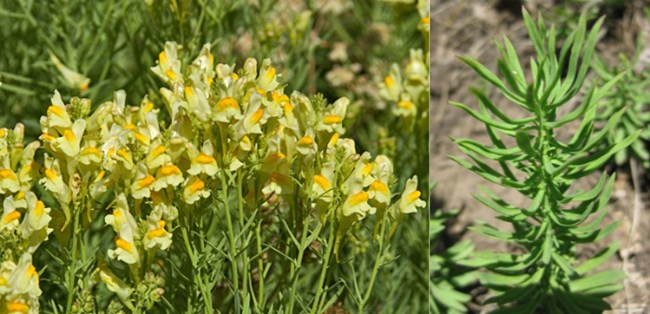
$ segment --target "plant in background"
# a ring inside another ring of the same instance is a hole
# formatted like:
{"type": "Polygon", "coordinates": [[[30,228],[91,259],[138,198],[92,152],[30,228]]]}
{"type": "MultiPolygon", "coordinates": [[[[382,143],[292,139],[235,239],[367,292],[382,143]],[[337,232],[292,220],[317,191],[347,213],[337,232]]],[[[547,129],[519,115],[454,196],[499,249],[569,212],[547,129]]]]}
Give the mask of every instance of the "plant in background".
{"type": "Polygon", "coordinates": [[[90,100],[73,97],[67,105],[56,91],[45,116],[41,118],[42,175],[33,159],[39,141],[22,150],[22,127],[13,132],[2,129],[0,187],[4,197],[1,235],[12,245],[2,247],[3,266],[0,287],[0,304],[11,312],[37,312],[40,305],[53,312],[83,312],[106,311],[209,312],[222,308],[237,312],[321,312],[346,298],[360,312],[381,299],[372,297],[376,279],[382,267],[397,261],[389,249],[401,222],[426,205],[418,188],[417,176],[407,180],[402,195],[394,195],[395,180],[392,161],[383,155],[357,154],[354,140],[342,138],[344,118],[349,101],[344,97],[330,104],[321,96],[306,97],[298,92],[286,95],[275,69],[267,58],[258,66],[256,59],[248,59],[237,72],[234,65],[216,64],[208,44],[191,63],[182,62],[184,51],[176,43],[168,42],[152,70],[168,85],[159,90],[169,121],[147,96],[137,106],[127,106],[125,92],[116,92],[113,101],[105,102],[92,111],[90,100]],[[359,270],[370,273],[369,282],[350,284],[338,271],[338,261],[354,264],[365,260],[365,250],[349,250],[348,247],[377,246],[371,266],[359,270]],[[29,265],[32,252],[44,273],[40,285],[35,267],[29,265]],[[37,190],[46,202],[39,201],[29,189],[38,180],[37,190]],[[55,236],[36,249],[51,231],[55,236]],[[370,240],[355,244],[353,238],[370,240]]]}
{"type": "Polygon", "coordinates": [[[467,240],[457,243],[441,252],[439,252],[440,241],[439,236],[445,227],[445,223],[451,218],[455,217],[459,213],[455,211],[445,212],[438,210],[433,213],[429,223],[429,237],[431,246],[429,270],[430,274],[430,293],[429,300],[431,313],[447,313],[454,314],[467,312],[466,304],[471,300],[471,296],[459,290],[463,288],[467,287],[476,281],[476,273],[470,268],[461,266],[462,262],[467,260],[474,250],[474,246],[467,240]]]}
{"type": "Polygon", "coordinates": [[[602,99],[596,119],[604,124],[608,121],[619,111],[624,111],[617,125],[611,128],[605,142],[606,147],[614,145],[638,130],[642,130],[638,138],[627,148],[621,150],[614,155],[615,163],[620,166],[633,159],[646,168],[650,167],[650,152],[646,149],[646,144],[650,138],[650,93],[650,71],[637,68],[642,45],[639,40],[634,60],[630,60],[622,54],[619,58],[621,64],[610,68],[601,59],[596,59],[592,66],[601,79],[595,82],[600,83],[610,81],[620,74],[621,77],[608,93],[602,99]]]}
{"type": "Polygon", "coordinates": [[[497,65],[504,80],[471,57],[460,57],[463,61],[502,93],[508,100],[529,113],[526,117],[515,118],[503,113],[482,91],[472,90],[479,103],[479,110],[474,110],[460,103],[451,103],[485,124],[493,145],[488,146],[469,139],[454,139],[461,151],[472,159],[472,163],[457,157],[450,157],[457,163],[489,181],[504,187],[517,190],[531,200],[527,207],[514,206],[486,189],[483,196],[477,195],[476,199],[498,213],[497,218],[511,224],[513,230],[505,231],[479,221],[473,230],[492,238],[514,244],[520,249],[520,253],[477,252],[472,260],[463,264],[470,266],[483,267],[489,272],[480,274],[480,281],[496,294],[485,302],[498,304],[502,307],[496,312],[529,313],[540,311],[555,313],[577,313],[600,312],[610,307],[603,299],[621,289],[620,281],[625,275],[620,269],[609,269],[593,272],[618,250],[618,243],[612,244],[585,262],[579,262],[575,257],[576,245],[600,241],[615,229],[617,221],[600,228],[614,183],[614,175],[601,174],[599,182],[590,190],[569,190],[577,180],[597,170],[613,155],[636,140],[639,131],[633,132],[614,145],[603,147],[599,145],[617,123],[623,112],[617,112],[602,129],[596,132],[594,127],[599,100],[606,95],[622,76],[618,75],[601,86],[590,86],[576,109],[561,115],[559,111],[580,93],[589,69],[602,19],[597,21],[588,33],[585,14],[581,16],[577,27],[564,41],[558,54],[556,50],[557,39],[554,27],[547,28],[541,16],[535,23],[524,9],[524,21],[537,55],[530,63],[531,82],[527,81],[515,50],[507,37],[497,46],[502,56],[497,65]],[[560,140],[565,125],[580,122],[577,132],[566,142],[560,140]],[[507,146],[505,137],[517,145],[507,146]]]}

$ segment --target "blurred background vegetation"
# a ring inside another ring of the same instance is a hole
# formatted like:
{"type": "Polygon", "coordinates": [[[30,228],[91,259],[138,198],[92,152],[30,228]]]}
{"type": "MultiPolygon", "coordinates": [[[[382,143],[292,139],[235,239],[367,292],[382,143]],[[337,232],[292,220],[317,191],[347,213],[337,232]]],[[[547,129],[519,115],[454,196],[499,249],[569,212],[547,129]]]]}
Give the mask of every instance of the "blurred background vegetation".
{"type": "MultiPolygon", "coordinates": [[[[39,118],[45,111],[56,88],[66,100],[75,95],[91,99],[93,108],[113,97],[114,90],[126,90],[128,104],[137,104],[146,95],[159,104],[156,94],[162,85],[150,70],[167,40],[174,41],[183,46],[180,56],[188,59],[197,54],[204,43],[211,43],[216,62],[242,65],[248,57],[272,59],[288,94],[295,90],[308,94],[322,93],[330,102],[345,95],[352,101],[346,121],[347,136],[356,139],[358,150],[370,151],[373,155],[386,154],[395,160],[396,190],[402,190],[406,179],[418,174],[420,191],[428,191],[428,155],[426,150],[428,137],[428,80],[417,121],[400,119],[390,111],[397,104],[380,97],[380,90],[393,64],[402,69],[407,66],[412,49],[422,49],[428,59],[428,32],[422,32],[423,16],[428,16],[428,1],[406,0],[373,1],[317,0],[298,1],[236,0],[215,1],[201,0],[140,0],[106,1],[60,0],[44,1],[24,0],[18,1],[0,0],[0,42],[5,43],[0,58],[0,127],[10,127],[19,122],[25,124],[26,141],[35,140],[40,134],[39,118]]],[[[428,211],[405,221],[395,237],[398,241],[390,248],[397,259],[384,267],[377,278],[374,297],[369,303],[382,305],[370,311],[389,313],[424,313],[428,307],[428,211]]],[[[359,266],[343,262],[336,267],[354,282],[368,282],[373,254],[365,254],[370,258],[359,266]]],[[[356,239],[359,245],[348,250],[375,250],[366,244],[371,239],[356,239]]],[[[345,295],[353,293],[353,287],[342,287],[340,301],[332,310],[345,303],[345,295]]],[[[42,283],[43,295],[48,295],[48,283],[42,283]]]]}

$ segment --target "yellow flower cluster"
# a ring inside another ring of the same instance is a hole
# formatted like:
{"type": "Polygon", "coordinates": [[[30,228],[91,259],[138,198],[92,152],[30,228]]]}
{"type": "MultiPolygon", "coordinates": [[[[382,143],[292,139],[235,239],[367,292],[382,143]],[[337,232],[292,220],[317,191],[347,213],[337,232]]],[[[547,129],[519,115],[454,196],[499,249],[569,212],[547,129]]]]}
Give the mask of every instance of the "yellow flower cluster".
{"type": "Polygon", "coordinates": [[[48,225],[51,219],[50,210],[31,190],[39,171],[38,164],[34,162],[34,155],[40,144],[34,141],[25,147],[23,143],[24,125],[18,124],[14,130],[0,129],[0,199],[2,208],[0,220],[0,262],[0,313],[38,313],[39,309],[38,299],[41,294],[39,286],[38,273],[32,263],[32,254],[47,237],[52,230],[48,225]]]}
{"type": "Polygon", "coordinates": [[[389,75],[385,77],[383,83],[380,87],[380,94],[385,100],[395,104],[392,110],[394,115],[406,118],[423,116],[427,113],[428,107],[429,76],[428,55],[425,59],[422,50],[410,50],[410,56],[403,70],[396,64],[393,64],[389,75]]]}
{"type": "MultiPolygon", "coordinates": [[[[207,44],[189,65],[181,62],[179,45],[167,43],[153,71],[168,85],[159,92],[171,121],[163,121],[156,106],[146,97],[138,106],[126,106],[124,91],[115,92],[114,100],[99,105],[91,114],[89,100],[74,98],[66,105],[56,91],[45,116],[41,118],[41,140],[46,151],[42,176],[33,160],[38,141],[22,148],[22,126],[12,132],[2,129],[0,135],[0,194],[4,200],[0,233],[21,239],[13,256],[21,258],[16,265],[11,259],[0,267],[0,298],[8,312],[38,311],[38,277],[30,261],[30,254],[49,234],[50,210],[29,191],[37,178],[57,203],[53,212],[53,228],[58,240],[65,244],[71,236],[71,226],[87,223],[99,214],[93,212],[93,203],[109,194],[112,201],[103,221],[115,231],[114,246],[107,252],[110,259],[129,264],[131,276],[116,276],[105,263],[99,267],[98,276],[129,308],[134,309],[129,299],[133,292],[128,281],[149,270],[155,252],[169,250],[178,216],[200,208],[200,204],[214,204],[223,189],[239,189],[245,204],[251,210],[278,209],[282,212],[301,211],[300,217],[317,215],[322,223],[336,223],[340,236],[354,224],[371,215],[377,215],[377,224],[383,221],[386,213],[396,220],[425,206],[416,188],[417,178],[410,179],[401,198],[394,197],[390,190],[393,165],[386,156],[373,157],[368,153],[357,154],[354,140],[342,138],[348,99],[342,98],[330,105],[321,97],[307,97],[297,92],[287,96],[278,81],[279,75],[268,59],[259,66],[255,59],[248,59],[236,73],[234,65],[216,64],[207,44]]],[[[407,75],[420,71],[415,64],[407,75]]]]}

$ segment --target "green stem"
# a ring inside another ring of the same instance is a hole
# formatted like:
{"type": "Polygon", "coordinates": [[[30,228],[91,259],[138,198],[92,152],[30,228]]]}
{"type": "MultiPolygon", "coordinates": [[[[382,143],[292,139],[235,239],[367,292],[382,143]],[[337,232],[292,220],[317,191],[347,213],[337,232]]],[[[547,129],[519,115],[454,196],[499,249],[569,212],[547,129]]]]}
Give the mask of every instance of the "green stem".
{"type": "Polygon", "coordinates": [[[228,196],[227,175],[226,170],[228,150],[225,136],[224,135],[224,130],[219,126],[219,134],[222,151],[221,174],[221,194],[225,212],[228,232],[229,245],[230,249],[230,257],[233,279],[234,303],[236,313],[241,313],[241,307],[239,285],[239,277],[236,258],[237,249],[235,239],[235,234],[231,217],[228,196]]]}
{"type": "MultiPolygon", "coordinates": [[[[242,274],[243,282],[242,292],[243,294],[243,300],[245,303],[248,298],[248,284],[250,277],[250,273],[248,267],[249,258],[248,255],[247,245],[242,245],[242,261],[244,274],[242,274]]],[[[241,230],[244,226],[243,197],[242,192],[243,194],[242,183],[243,176],[239,170],[237,176],[237,187],[238,207],[238,211],[240,228],[241,230]]]]}
{"type": "Polygon", "coordinates": [[[258,283],[258,302],[260,306],[260,311],[264,310],[264,266],[262,252],[262,247],[261,228],[262,220],[260,215],[260,217],[256,227],[256,233],[258,261],[259,280],[258,283]]]}
{"type": "Polygon", "coordinates": [[[319,281],[317,288],[316,294],[314,298],[312,307],[311,314],[315,314],[318,313],[319,307],[319,301],[322,293],[323,287],[329,264],[330,259],[334,244],[333,242],[335,237],[334,232],[334,223],[330,220],[330,231],[328,235],[328,241],[326,254],[322,265],[319,281]]]}
{"type": "Polygon", "coordinates": [[[190,242],[187,230],[187,226],[182,226],[181,231],[186,249],[190,258],[193,269],[194,276],[198,281],[199,288],[202,295],[205,307],[205,311],[208,313],[213,313],[212,299],[210,291],[207,291],[200,272],[198,269],[198,265],[196,257],[193,252],[190,242]]]}
{"type": "MultiPolygon", "coordinates": [[[[304,252],[306,249],[307,243],[305,243],[307,239],[307,234],[309,223],[307,220],[303,225],[302,233],[301,236],[300,247],[298,252],[298,256],[296,262],[291,264],[290,274],[289,278],[291,278],[292,282],[291,286],[289,304],[288,309],[289,309],[288,313],[294,313],[293,310],[294,306],[298,275],[302,265],[302,260],[304,256],[304,252]]],[[[322,225],[319,221],[319,224],[315,232],[317,235],[320,231],[322,225]]]]}
{"type": "Polygon", "coordinates": [[[365,306],[369,299],[371,294],[378,271],[382,261],[382,257],[384,254],[384,245],[383,247],[384,241],[385,230],[384,221],[381,224],[381,235],[379,239],[379,247],[376,255],[372,272],[369,284],[363,299],[359,307],[359,313],[363,313],[365,306]]]}
{"type": "Polygon", "coordinates": [[[237,266],[236,258],[235,258],[237,249],[235,241],[235,237],[228,201],[227,189],[226,180],[225,182],[226,176],[225,171],[223,171],[222,186],[222,197],[224,202],[226,217],[230,249],[230,255],[231,265],[233,277],[233,283],[235,294],[235,307],[238,313],[240,305],[239,298],[239,282],[237,266]]]}
{"type": "Polygon", "coordinates": [[[68,270],[66,278],[67,295],[66,308],[66,313],[71,313],[74,296],[76,273],[77,250],[78,218],[78,211],[73,209],[73,216],[72,233],[71,246],[72,244],[71,253],[71,260],[68,266],[68,270]]]}

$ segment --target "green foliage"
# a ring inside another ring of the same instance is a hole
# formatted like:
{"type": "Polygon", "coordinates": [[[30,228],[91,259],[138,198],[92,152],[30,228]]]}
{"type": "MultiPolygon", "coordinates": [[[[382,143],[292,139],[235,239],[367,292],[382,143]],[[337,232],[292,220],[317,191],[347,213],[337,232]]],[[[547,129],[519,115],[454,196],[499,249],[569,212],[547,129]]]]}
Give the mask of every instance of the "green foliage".
{"type": "Polygon", "coordinates": [[[429,236],[431,243],[431,251],[429,267],[430,277],[430,312],[435,314],[442,313],[449,313],[451,314],[467,312],[466,304],[471,300],[471,296],[458,290],[468,286],[476,280],[476,272],[470,268],[460,266],[464,261],[468,261],[469,256],[474,252],[474,246],[467,240],[458,243],[439,253],[435,251],[439,241],[438,235],[444,230],[446,221],[451,218],[457,215],[457,212],[443,212],[439,210],[432,214],[429,224],[429,236]]]}
{"type": "Polygon", "coordinates": [[[474,110],[460,103],[451,102],[485,124],[493,145],[488,146],[469,139],[453,139],[462,152],[472,159],[472,163],[458,157],[450,157],[457,163],[495,184],[518,191],[530,200],[528,207],[514,206],[486,189],[475,198],[498,213],[497,218],[512,225],[511,231],[503,230],[479,221],[472,229],[488,237],[514,244],[521,249],[521,253],[477,252],[471,261],[462,263],[469,266],[483,267],[489,271],[480,275],[481,282],[496,294],[485,302],[500,304],[499,313],[532,313],[538,311],[554,313],[585,313],[600,312],[610,307],[603,299],[621,289],[620,281],[625,275],[620,269],[610,269],[594,273],[618,248],[617,244],[612,244],[583,264],[575,258],[577,244],[597,242],[611,233],[617,225],[617,221],[600,228],[613,187],[614,175],[602,174],[597,184],[590,190],[570,190],[577,180],[596,171],[615,154],[636,140],[640,131],[633,132],[613,145],[602,147],[600,143],[617,123],[623,112],[615,113],[601,130],[596,131],[594,126],[599,100],[605,96],[622,76],[616,76],[601,86],[591,85],[577,107],[562,116],[559,111],[580,93],[589,69],[602,19],[598,20],[590,31],[586,30],[587,18],[581,15],[576,29],[563,41],[557,37],[554,27],[547,28],[541,16],[535,23],[524,10],[524,21],[537,55],[530,63],[531,81],[527,81],[515,49],[507,38],[497,45],[501,55],[498,66],[502,79],[470,56],[460,58],[496,88],[511,102],[528,112],[528,116],[517,118],[507,115],[480,90],[472,90],[479,103],[480,110],[474,110]],[[567,142],[560,141],[561,128],[570,123],[579,123],[579,128],[567,142]],[[563,42],[558,56],[555,45],[563,42]]]}
{"type": "MultiPolygon", "coordinates": [[[[621,77],[607,94],[603,98],[600,104],[600,109],[596,118],[604,124],[608,121],[619,111],[624,111],[618,123],[610,131],[604,142],[606,146],[614,145],[638,130],[642,130],[638,138],[627,148],[621,150],[614,155],[617,166],[627,163],[630,159],[634,159],[645,167],[650,167],[650,154],[645,146],[650,138],[650,109],[650,71],[642,71],[636,69],[641,51],[638,48],[633,60],[629,60],[625,55],[620,55],[620,65],[609,68],[601,59],[595,60],[593,67],[600,77],[596,84],[600,84],[611,80],[620,74],[621,77]]],[[[642,48],[640,41],[636,47],[642,48]]]]}

